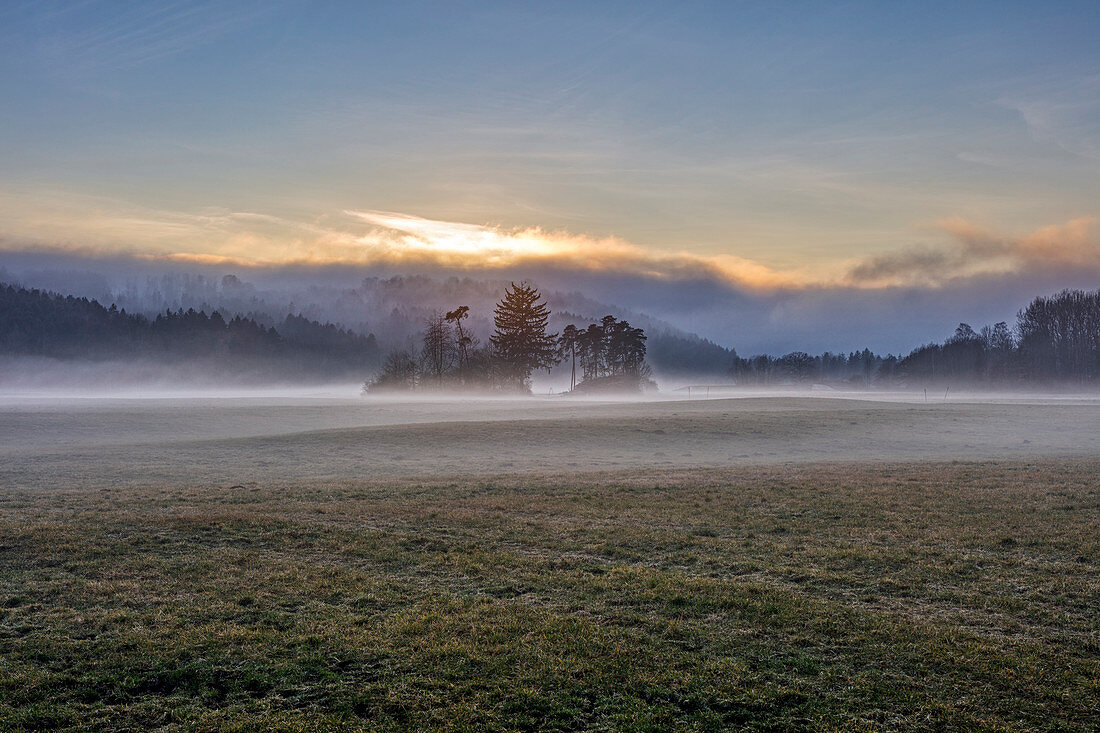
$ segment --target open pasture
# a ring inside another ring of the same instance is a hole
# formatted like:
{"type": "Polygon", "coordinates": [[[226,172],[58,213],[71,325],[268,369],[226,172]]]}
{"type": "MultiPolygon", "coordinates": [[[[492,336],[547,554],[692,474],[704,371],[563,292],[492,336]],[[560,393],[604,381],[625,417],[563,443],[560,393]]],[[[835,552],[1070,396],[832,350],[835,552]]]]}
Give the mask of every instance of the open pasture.
{"type": "Polygon", "coordinates": [[[350,413],[372,405],[244,405],[173,404],[173,411],[145,403],[6,409],[4,459],[0,497],[0,730],[196,730],[441,729],[464,730],[820,730],[1089,730],[1095,726],[1100,689],[1100,467],[1095,455],[1095,406],[907,405],[802,400],[723,401],[487,408],[470,421],[457,408],[438,422],[387,420],[357,425],[350,413]],[[212,426],[210,440],[194,435],[204,420],[212,426]]]}

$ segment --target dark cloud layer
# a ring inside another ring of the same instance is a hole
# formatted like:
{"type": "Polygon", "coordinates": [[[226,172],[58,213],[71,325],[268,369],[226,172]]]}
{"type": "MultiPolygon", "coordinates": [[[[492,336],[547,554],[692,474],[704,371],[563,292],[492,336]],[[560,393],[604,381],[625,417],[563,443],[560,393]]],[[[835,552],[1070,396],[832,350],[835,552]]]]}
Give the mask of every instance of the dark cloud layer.
{"type": "MultiPolygon", "coordinates": [[[[925,342],[946,338],[961,320],[977,326],[1002,320],[1013,321],[1016,313],[1033,297],[1069,287],[1096,288],[1100,283],[1095,270],[1047,260],[1044,267],[1004,273],[988,273],[950,278],[933,287],[915,284],[873,288],[844,285],[823,285],[764,290],[736,286],[715,273],[695,272],[673,277],[633,272],[596,271],[549,262],[520,268],[450,268],[439,265],[319,265],[253,266],[196,263],[115,255],[109,257],[38,251],[9,251],[0,253],[0,279],[103,299],[166,273],[202,275],[216,280],[229,273],[269,289],[285,288],[287,292],[308,292],[310,288],[353,288],[365,278],[419,273],[436,277],[456,276],[500,281],[527,279],[548,290],[580,293],[591,299],[648,315],[738,350],[742,355],[793,351],[847,351],[868,347],[881,352],[903,353],[925,342]]],[[[950,255],[901,253],[863,263],[858,270],[870,279],[917,269],[926,274],[950,266],[950,255]]]]}

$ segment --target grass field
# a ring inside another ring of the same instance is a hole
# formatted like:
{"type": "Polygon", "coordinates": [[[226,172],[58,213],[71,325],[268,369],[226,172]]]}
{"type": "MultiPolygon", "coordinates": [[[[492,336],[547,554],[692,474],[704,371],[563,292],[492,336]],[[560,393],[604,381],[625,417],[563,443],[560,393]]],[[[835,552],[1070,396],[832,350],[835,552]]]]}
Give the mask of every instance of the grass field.
{"type": "Polygon", "coordinates": [[[1100,696],[1100,461],[1067,458],[1051,461],[954,461],[786,465],[521,474],[456,478],[253,481],[200,485],[10,482],[0,495],[0,730],[345,730],[414,729],[477,730],[1096,730],[1100,696]]]}

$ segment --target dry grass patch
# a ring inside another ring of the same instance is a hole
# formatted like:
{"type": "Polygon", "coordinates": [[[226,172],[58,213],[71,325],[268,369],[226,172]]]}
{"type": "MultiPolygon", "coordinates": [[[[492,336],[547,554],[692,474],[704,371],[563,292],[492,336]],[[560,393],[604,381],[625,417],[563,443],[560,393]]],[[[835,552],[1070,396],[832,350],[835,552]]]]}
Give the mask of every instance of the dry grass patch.
{"type": "Polygon", "coordinates": [[[1100,698],[1100,537],[1100,464],[1092,462],[842,465],[304,484],[25,491],[0,494],[0,726],[3,730],[164,728],[168,730],[465,729],[958,729],[1089,729],[1100,698]]]}

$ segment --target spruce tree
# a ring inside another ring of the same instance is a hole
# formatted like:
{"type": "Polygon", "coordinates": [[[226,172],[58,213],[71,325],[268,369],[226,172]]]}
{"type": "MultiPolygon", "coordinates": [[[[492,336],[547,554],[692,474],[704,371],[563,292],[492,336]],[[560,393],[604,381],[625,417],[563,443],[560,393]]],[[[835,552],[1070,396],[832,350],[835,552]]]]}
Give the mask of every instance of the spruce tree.
{"type": "Polygon", "coordinates": [[[556,334],[547,334],[546,329],[550,313],[538,290],[524,283],[517,285],[513,282],[494,310],[494,321],[495,331],[490,338],[497,367],[502,381],[507,388],[528,389],[531,372],[537,368],[549,368],[556,363],[556,334]]]}

